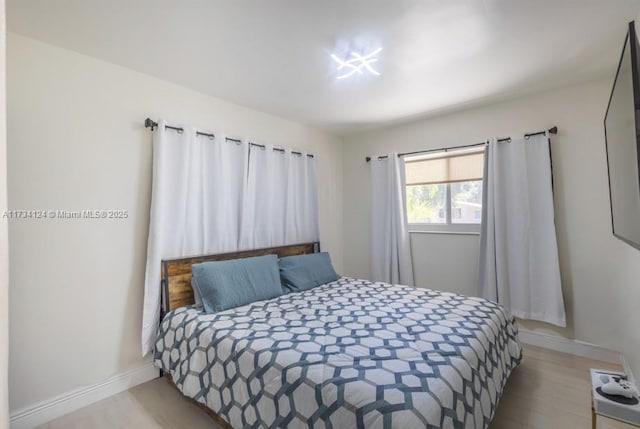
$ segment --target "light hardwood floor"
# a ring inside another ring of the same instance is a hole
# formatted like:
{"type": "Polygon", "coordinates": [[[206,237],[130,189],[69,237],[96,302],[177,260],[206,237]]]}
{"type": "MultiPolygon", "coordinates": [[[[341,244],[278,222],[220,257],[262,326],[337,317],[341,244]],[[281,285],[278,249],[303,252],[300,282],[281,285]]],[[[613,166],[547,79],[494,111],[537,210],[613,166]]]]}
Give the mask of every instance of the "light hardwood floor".
{"type": "MultiPolygon", "coordinates": [[[[620,369],[619,366],[525,345],[524,359],[509,380],[490,429],[547,429],[564,428],[591,428],[589,368],[620,369]]],[[[40,429],[100,429],[123,428],[149,429],[163,428],[216,429],[221,428],[200,409],[191,403],[163,379],[156,379],[40,426],[40,429]]],[[[631,426],[603,417],[598,417],[597,429],[627,429],[631,426]]]]}

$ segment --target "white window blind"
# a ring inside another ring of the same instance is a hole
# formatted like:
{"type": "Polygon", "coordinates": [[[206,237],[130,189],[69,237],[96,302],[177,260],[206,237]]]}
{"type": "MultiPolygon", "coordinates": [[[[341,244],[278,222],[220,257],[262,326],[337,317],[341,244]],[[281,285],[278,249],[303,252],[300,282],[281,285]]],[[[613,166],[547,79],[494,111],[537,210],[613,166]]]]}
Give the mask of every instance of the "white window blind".
{"type": "Polygon", "coordinates": [[[462,150],[449,153],[442,153],[418,156],[405,159],[406,185],[423,185],[449,183],[482,180],[484,163],[483,159],[484,147],[462,150]]]}

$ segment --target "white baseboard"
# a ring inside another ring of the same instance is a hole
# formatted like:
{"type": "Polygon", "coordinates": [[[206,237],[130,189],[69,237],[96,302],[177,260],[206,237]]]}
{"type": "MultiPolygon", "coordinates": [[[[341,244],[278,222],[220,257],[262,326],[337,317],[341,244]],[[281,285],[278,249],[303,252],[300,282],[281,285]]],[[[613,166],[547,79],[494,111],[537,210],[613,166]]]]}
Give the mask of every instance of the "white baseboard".
{"type": "Polygon", "coordinates": [[[160,371],[149,362],[128,371],[111,377],[104,382],[81,388],[56,397],[10,413],[10,429],[30,429],[76,410],[158,377],[160,371]]]}
{"type": "Polygon", "coordinates": [[[573,339],[532,331],[525,329],[519,325],[519,338],[522,343],[532,345],[596,360],[624,365],[625,363],[623,356],[620,352],[615,351],[589,343],[573,339]]]}

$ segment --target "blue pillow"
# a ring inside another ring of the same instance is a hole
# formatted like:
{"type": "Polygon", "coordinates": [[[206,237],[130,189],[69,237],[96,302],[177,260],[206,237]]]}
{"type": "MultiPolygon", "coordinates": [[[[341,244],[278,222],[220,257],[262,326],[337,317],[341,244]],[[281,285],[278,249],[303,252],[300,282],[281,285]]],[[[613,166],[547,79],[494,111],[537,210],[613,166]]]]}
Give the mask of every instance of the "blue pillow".
{"type": "Polygon", "coordinates": [[[327,252],[293,256],[281,258],[278,262],[282,286],[292,292],[304,291],[322,284],[328,283],[339,279],[340,277],[335,271],[331,263],[330,257],[327,252]]]}
{"type": "Polygon", "coordinates": [[[263,256],[223,261],[206,262],[192,265],[192,272],[195,285],[200,295],[205,312],[212,313],[248,304],[256,301],[270,299],[282,295],[276,254],[263,256]]]}

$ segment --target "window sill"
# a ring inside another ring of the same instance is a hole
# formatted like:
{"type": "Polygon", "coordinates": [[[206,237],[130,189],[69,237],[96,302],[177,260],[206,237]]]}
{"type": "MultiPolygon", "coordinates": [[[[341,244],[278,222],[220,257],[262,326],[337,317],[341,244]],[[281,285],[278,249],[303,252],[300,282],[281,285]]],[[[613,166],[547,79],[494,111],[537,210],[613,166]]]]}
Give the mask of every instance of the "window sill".
{"type": "Polygon", "coordinates": [[[409,233],[430,234],[466,235],[480,235],[481,229],[481,224],[464,224],[460,223],[456,224],[426,224],[410,223],[408,226],[409,233]]]}
{"type": "Polygon", "coordinates": [[[449,231],[445,230],[437,231],[417,230],[413,230],[409,229],[409,234],[425,234],[448,235],[460,235],[479,236],[481,232],[467,231],[449,231]]]}

